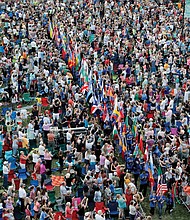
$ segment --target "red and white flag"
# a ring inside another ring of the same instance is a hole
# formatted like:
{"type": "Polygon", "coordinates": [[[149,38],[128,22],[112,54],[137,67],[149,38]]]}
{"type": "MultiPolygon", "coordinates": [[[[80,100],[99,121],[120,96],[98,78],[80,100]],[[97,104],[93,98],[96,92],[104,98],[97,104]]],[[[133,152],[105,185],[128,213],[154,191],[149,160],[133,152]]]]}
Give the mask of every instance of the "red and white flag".
{"type": "Polygon", "coordinates": [[[158,184],[157,189],[157,190],[156,194],[159,195],[161,191],[163,195],[164,194],[168,191],[167,184],[163,183],[162,184],[158,184]]]}

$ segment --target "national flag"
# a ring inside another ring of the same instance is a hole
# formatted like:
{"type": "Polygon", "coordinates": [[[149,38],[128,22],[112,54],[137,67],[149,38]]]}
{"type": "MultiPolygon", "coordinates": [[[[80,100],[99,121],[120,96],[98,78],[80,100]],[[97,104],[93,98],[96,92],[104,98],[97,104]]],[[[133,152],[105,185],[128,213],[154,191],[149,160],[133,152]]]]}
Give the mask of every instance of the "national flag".
{"type": "Polygon", "coordinates": [[[159,195],[161,191],[163,195],[165,193],[168,191],[167,184],[166,183],[162,183],[157,185],[157,189],[156,194],[159,195]]]}
{"type": "Polygon", "coordinates": [[[143,140],[141,134],[140,137],[139,148],[142,153],[143,155],[144,153],[143,140]]]}
{"type": "Polygon", "coordinates": [[[114,140],[115,140],[119,138],[118,132],[115,124],[113,129],[112,136],[114,140]]]}
{"type": "Polygon", "coordinates": [[[145,150],[144,157],[144,161],[148,161],[148,147],[147,145],[145,150]]]}
{"type": "Polygon", "coordinates": [[[150,152],[149,165],[150,163],[149,174],[149,181],[151,184],[151,190],[152,192],[152,188],[154,184],[154,178],[153,177],[154,173],[153,160],[152,156],[152,152],[150,152]]]}
{"type": "Polygon", "coordinates": [[[86,83],[81,87],[80,92],[84,94],[85,92],[89,90],[89,85],[86,83]]]}
{"type": "Polygon", "coordinates": [[[49,20],[48,30],[49,32],[50,38],[53,39],[53,26],[51,21],[49,20]]]}
{"type": "Polygon", "coordinates": [[[135,149],[133,153],[133,157],[134,155],[136,157],[139,153],[139,148],[137,144],[136,143],[135,149]]]}
{"type": "Polygon", "coordinates": [[[113,88],[110,86],[109,85],[107,92],[107,96],[114,97],[113,94],[113,88]]]}
{"type": "Polygon", "coordinates": [[[75,57],[74,52],[72,52],[70,51],[68,62],[68,66],[71,70],[75,65],[75,57]]]}
{"type": "Polygon", "coordinates": [[[160,166],[159,165],[158,172],[158,183],[159,183],[162,177],[162,171],[160,166]]]}
{"type": "Polygon", "coordinates": [[[149,160],[150,164],[150,168],[152,172],[152,175],[154,175],[154,168],[153,161],[152,152],[150,152],[150,162],[149,160]]]}
{"type": "Polygon", "coordinates": [[[128,126],[129,126],[128,120],[128,116],[126,116],[125,121],[125,125],[128,126]]]}
{"type": "Polygon", "coordinates": [[[120,112],[118,110],[118,106],[117,95],[115,95],[114,109],[112,114],[112,118],[114,118],[117,122],[120,115],[120,112]]]}
{"type": "Polygon", "coordinates": [[[95,104],[93,106],[92,104],[91,110],[91,114],[93,114],[98,110],[102,111],[102,108],[100,104],[99,105],[95,104]]]}

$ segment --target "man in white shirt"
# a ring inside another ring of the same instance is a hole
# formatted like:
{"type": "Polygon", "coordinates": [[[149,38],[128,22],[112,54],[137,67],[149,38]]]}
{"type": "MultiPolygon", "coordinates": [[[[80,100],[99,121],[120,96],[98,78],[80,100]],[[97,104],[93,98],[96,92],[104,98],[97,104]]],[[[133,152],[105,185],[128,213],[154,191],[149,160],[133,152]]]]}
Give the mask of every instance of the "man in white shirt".
{"type": "Polygon", "coordinates": [[[43,158],[45,153],[45,148],[43,142],[40,142],[39,148],[38,149],[40,157],[41,158],[43,158]]]}
{"type": "Polygon", "coordinates": [[[3,166],[3,186],[6,190],[8,187],[8,174],[10,170],[10,165],[9,167],[8,161],[4,161],[3,166]]]}
{"type": "Polygon", "coordinates": [[[69,129],[68,132],[66,134],[66,139],[68,144],[71,143],[72,133],[71,129],[70,131],[69,129]]]}
{"type": "Polygon", "coordinates": [[[25,186],[25,184],[21,184],[19,190],[18,194],[19,192],[19,199],[21,203],[21,211],[24,212],[24,203],[26,196],[26,192],[24,188],[25,186]]]}
{"type": "Polygon", "coordinates": [[[60,190],[61,198],[63,201],[64,203],[65,201],[65,196],[67,195],[66,182],[63,182],[61,186],[60,185],[60,190]]]}
{"type": "Polygon", "coordinates": [[[180,162],[178,162],[175,170],[176,175],[175,180],[177,181],[181,179],[182,169],[180,165],[180,162]]]}

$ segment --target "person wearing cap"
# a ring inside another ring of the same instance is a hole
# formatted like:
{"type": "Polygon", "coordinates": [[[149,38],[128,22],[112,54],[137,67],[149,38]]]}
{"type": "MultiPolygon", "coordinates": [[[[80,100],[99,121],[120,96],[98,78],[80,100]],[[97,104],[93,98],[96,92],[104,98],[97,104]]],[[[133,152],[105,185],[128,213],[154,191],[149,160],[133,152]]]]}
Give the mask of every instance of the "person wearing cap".
{"type": "Polygon", "coordinates": [[[28,159],[30,155],[26,156],[25,157],[24,151],[21,151],[20,154],[20,165],[21,169],[26,169],[26,164],[28,159]]]}
{"type": "Polygon", "coordinates": [[[8,189],[8,174],[10,170],[10,166],[8,162],[9,161],[4,161],[3,166],[3,187],[6,189],[8,189]]]}

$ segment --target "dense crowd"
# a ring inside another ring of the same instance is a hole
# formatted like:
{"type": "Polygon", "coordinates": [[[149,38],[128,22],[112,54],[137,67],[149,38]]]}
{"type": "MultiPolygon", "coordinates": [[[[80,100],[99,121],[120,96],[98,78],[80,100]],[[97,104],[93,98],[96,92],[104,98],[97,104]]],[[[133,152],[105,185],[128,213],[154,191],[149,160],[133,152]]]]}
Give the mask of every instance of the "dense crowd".
{"type": "Polygon", "coordinates": [[[113,218],[120,219],[154,219],[155,215],[161,219],[163,215],[171,214],[180,201],[184,201],[186,208],[190,207],[190,159],[189,155],[190,143],[189,133],[190,107],[190,23],[188,18],[184,18],[184,3],[173,3],[169,1],[113,0],[16,0],[1,2],[0,19],[0,96],[2,113],[0,117],[1,132],[0,151],[3,186],[0,207],[0,219],[36,219],[45,220],[58,219],[101,220],[113,218]],[[142,207],[148,202],[150,207],[149,212],[145,214],[142,207]],[[51,194],[56,191],[59,198],[52,200],[51,194]],[[56,177],[60,177],[58,185],[53,182],[56,177]]]}

